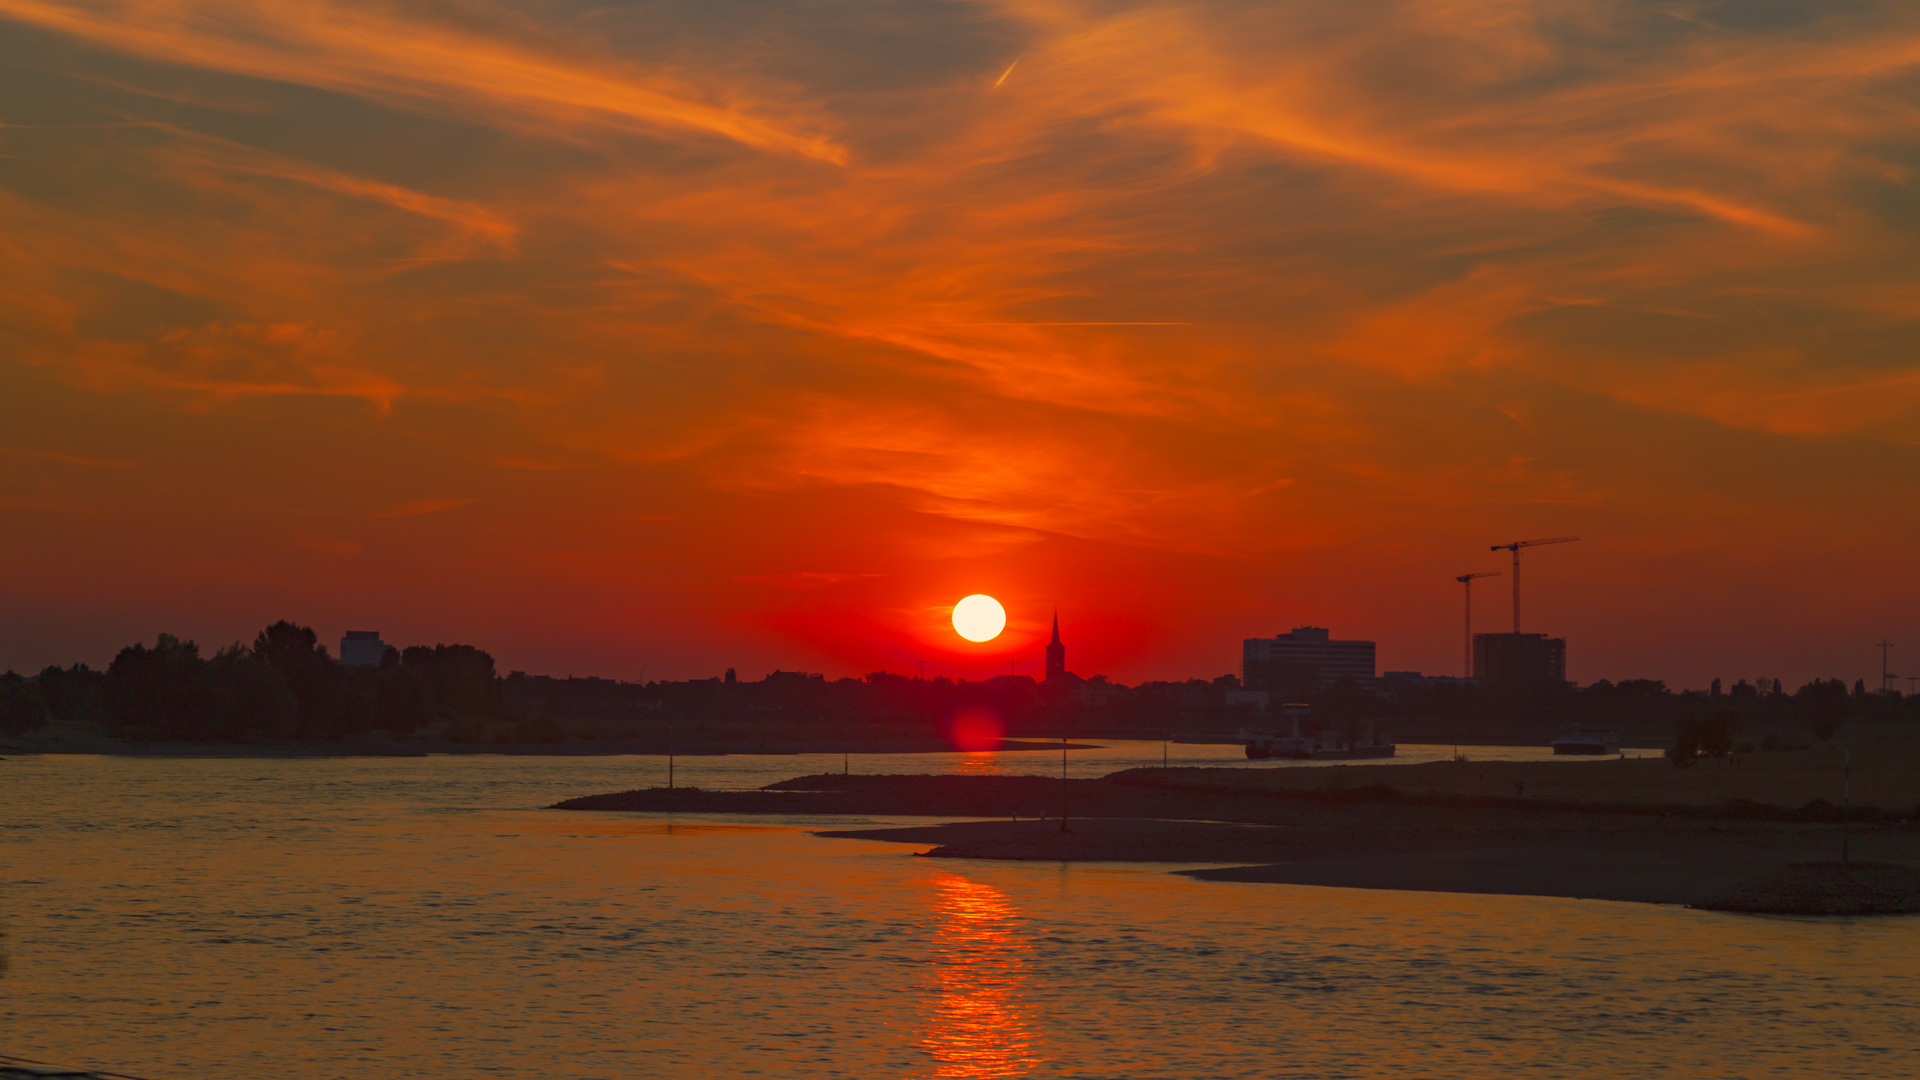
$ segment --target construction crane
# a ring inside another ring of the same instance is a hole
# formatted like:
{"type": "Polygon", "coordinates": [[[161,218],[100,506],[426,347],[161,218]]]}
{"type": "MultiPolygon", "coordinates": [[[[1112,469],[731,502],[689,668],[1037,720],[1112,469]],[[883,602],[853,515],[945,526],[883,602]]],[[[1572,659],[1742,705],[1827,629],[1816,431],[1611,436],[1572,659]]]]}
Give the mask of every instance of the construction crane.
{"type": "Polygon", "coordinates": [[[1457,576],[1455,580],[1465,586],[1465,637],[1463,671],[1463,678],[1472,678],[1471,583],[1474,579],[1499,576],[1499,572],[1480,572],[1457,576]]]}
{"type": "Polygon", "coordinates": [[[1528,547],[1549,545],[1577,541],[1580,537],[1559,537],[1514,542],[1490,546],[1491,551],[1509,550],[1512,554],[1513,606],[1513,633],[1519,634],[1521,630],[1520,605],[1520,549],[1528,547]]]}

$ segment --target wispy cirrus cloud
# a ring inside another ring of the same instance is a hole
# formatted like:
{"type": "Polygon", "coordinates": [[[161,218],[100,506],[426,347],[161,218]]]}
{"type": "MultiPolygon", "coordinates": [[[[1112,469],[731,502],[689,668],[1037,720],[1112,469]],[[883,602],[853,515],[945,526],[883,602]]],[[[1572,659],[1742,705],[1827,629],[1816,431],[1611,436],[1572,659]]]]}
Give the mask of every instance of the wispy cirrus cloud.
{"type": "MultiPolygon", "coordinates": [[[[0,95],[0,349],[82,429],[84,408],[147,409],[290,460],[379,448],[315,488],[344,517],[422,517],[401,534],[450,532],[417,576],[469,557],[539,598],[600,573],[692,610],[738,581],[917,612],[938,598],[898,595],[957,566],[986,577],[1012,566],[1132,566],[1128,597],[1152,596],[1152,577],[1232,564],[1201,609],[1359,605],[1379,581],[1397,599],[1451,578],[1403,553],[1511,528],[1633,536],[1644,560],[1702,535],[1770,536],[1780,560],[1818,545],[1803,523],[1854,516],[1893,536],[1920,427],[1920,272],[1911,260],[1920,18],[1897,3],[1642,6],[1586,0],[1384,0],[1274,5],[1003,0],[923,5],[578,5],[0,0],[0,25],[27,44],[53,37],[83,46],[34,63],[34,93],[0,95]],[[741,566],[836,566],[832,576],[733,574],[741,566]],[[407,501],[420,488],[478,496],[407,501]]],[[[645,625],[637,612],[580,586],[611,626],[645,625]]],[[[1198,628],[1205,618],[1169,601],[1165,617],[1198,628]]]]}
{"type": "Polygon", "coordinates": [[[732,580],[745,583],[767,585],[789,589],[808,589],[838,584],[843,582],[877,577],[881,575],[870,573],[846,573],[826,571],[795,571],[791,572],[760,575],[734,575],[732,580]]]}
{"type": "Polygon", "coordinates": [[[0,15],[86,40],[101,47],[162,61],[374,98],[384,103],[415,102],[474,119],[551,133],[556,125],[615,126],[702,132],[758,148],[838,161],[843,152],[823,135],[757,115],[762,107],[714,87],[699,87],[662,70],[624,70],[609,58],[544,53],[525,39],[543,37],[536,24],[475,6],[444,20],[398,7],[336,4],[311,0],[232,0],[200,3],[115,0],[73,3],[3,0],[0,15]]]}
{"type": "Polygon", "coordinates": [[[432,497],[408,501],[381,510],[372,515],[376,520],[417,517],[439,513],[474,504],[478,500],[470,498],[446,497],[432,497]]]}

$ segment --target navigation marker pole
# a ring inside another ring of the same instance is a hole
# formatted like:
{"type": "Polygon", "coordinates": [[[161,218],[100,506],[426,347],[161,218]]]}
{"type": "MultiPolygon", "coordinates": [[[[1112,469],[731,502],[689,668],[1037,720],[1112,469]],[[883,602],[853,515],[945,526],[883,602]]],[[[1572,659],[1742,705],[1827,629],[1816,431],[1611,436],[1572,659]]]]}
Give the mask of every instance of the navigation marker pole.
{"type": "Polygon", "coordinates": [[[1062,783],[1060,832],[1064,834],[1069,832],[1067,803],[1068,795],[1067,750],[1067,735],[1063,724],[1061,736],[1062,766],[1061,773],[1062,783]]]}

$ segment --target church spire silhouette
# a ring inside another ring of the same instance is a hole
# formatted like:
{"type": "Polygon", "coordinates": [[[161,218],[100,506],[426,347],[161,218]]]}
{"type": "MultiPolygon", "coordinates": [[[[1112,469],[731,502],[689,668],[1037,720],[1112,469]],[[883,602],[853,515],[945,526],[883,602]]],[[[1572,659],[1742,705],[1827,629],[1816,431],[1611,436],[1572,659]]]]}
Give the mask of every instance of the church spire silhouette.
{"type": "Polygon", "coordinates": [[[1065,648],[1060,638],[1058,613],[1056,608],[1053,620],[1052,638],[1045,651],[1045,679],[1050,680],[1059,679],[1065,675],[1065,648]]]}

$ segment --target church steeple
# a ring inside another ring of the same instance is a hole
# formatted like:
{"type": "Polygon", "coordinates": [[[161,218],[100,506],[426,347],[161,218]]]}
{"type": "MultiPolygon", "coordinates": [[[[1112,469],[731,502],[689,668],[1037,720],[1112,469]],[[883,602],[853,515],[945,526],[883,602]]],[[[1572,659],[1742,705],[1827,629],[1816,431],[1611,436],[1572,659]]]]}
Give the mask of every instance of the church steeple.
{"type": "Polygon", "coordinates": [[[1045,651],[1045,678],[1049,681],[1063,677],[1066,673],[1065,660],[1065,648],[1060,638],[1057,608],[1053,620],[1052,638],[1045,651]]]}

